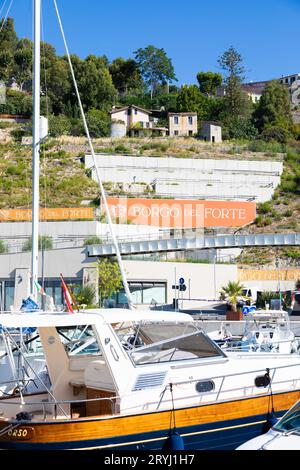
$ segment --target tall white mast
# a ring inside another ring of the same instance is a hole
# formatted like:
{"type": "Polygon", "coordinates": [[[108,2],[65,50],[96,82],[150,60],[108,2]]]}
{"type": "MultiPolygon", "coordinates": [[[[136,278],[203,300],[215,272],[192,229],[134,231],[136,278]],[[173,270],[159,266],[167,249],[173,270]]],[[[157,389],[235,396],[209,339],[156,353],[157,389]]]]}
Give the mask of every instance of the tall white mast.
{"type": "Polygon", "coordinates": [[[33,125],[33,145],[32,150],[33,152],[32,174],[32,247],[31,270],[31,293],[36,300],[37,292],[35,281],[38,281],[38,250],[39,218],[39,162],[40,140],[40,49],[41,27],[41,0],[34,0],[34,47],[33,88],[33,117],[32,121],[33,125]]]}

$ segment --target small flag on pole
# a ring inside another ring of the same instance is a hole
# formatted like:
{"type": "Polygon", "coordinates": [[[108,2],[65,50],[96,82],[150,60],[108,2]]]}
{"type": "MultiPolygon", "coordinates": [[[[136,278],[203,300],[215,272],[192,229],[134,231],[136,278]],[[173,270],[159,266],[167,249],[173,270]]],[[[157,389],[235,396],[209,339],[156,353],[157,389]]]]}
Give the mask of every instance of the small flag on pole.
{"type": "Polygon", "coordinates": [[[74,313],[74,311],[72,305],[73,302],[72,297],[68,288],[63,278],[62,274],[60,274],[62,284],[62,288],[65,299],[69,312],[74,313]]]}
{"type": "Polygon", "coordinates": [[[34,280],[34,283],[38,293],[43,296],[47,295],[46,294],[43,288],[38,282],[34,280]]]}

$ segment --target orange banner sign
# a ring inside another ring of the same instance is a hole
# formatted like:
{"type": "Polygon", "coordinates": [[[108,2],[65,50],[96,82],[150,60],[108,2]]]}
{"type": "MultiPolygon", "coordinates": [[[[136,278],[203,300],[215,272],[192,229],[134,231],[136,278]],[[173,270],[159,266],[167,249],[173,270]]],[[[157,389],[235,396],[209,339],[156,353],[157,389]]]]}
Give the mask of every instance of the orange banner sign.
{"type": "Polygon", "coordinates": [[[238,269],[238,277],[239,281],[279,281],[277,280],[284,281],[297,281],[300,277],[300,269],[292,269],[281,269],[277,270],[271,269],[238,269]]]}
{"type": "MultiPolygon", "coordinates": [[[[221,227],[240,227],[248,224],[254,221],[256,217],[256,204],[252,202],[226,201],[181,200],[159,199],[146,199],[138,198],[134,199],[122,198],[109,198],[108,202],[111,214],[115,219],[118,218],[118,223],[125,223],[129,221],[139,225],[149,225],[168,228],[186,228],[221,227]]],[[[102,212],[104,213],[103,205],[102,212]]]]}
{"type": "MultiPolygon", "coordinates": [[[[94,217],[93,208],[89,207],[85,208],[40,208],[40,220],[64,220],[87,219],[93,219],[94,217]]],[[[21,221],[28,221],[32,220],[32,210],[14,209],[0,209],[0,222],[21,221]]]]}

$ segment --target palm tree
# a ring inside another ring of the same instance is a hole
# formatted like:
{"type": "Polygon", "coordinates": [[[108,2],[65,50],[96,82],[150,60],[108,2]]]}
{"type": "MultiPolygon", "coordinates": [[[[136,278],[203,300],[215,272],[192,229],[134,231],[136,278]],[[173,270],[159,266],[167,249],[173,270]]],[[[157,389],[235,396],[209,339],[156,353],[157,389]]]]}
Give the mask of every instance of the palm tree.
{"type": "Polygon", "coordinates": [[[227,285],[222,287],[220,291],[221,295],[225,295],[229,302],[232,310],[234,312],[238,311],[237,310],[238,297],[242,296],[243,295],[243,291],[245,288],[239,281],[235,282],[236,281],[229,281],[227,285]]]}

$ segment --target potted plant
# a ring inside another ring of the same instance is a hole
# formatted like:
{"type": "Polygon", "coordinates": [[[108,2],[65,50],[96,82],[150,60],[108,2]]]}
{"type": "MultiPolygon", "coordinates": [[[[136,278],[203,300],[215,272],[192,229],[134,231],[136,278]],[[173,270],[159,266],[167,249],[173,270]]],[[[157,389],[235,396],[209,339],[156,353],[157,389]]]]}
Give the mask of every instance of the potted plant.
{"type": "Polygon", "coordinates": [[[228,302],[230,310],[226,313],[226,320],[243,320],[243,314],[241,310],[242,309],[238,309],[238,303],[239,297],[243,296],[243,291],[245,288],[239,281],[235,282],[236,281],[229,281],[227,285],[222,287],[220,293],[228,302]]]}

